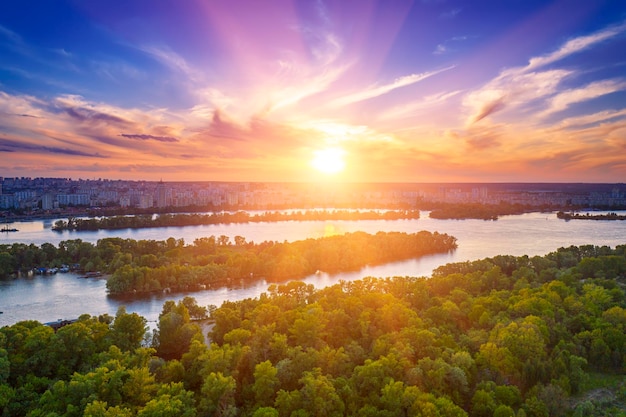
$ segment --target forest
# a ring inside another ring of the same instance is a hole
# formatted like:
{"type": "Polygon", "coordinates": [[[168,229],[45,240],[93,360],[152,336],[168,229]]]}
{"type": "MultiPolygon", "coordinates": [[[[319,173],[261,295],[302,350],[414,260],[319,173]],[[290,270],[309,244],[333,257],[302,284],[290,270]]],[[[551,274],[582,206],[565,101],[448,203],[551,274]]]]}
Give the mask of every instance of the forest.
{"type": "Polygon", "coordinates": [[[541,417],[626,416],[626,244],[613,248],[589,245],[559,249],[544,256],[502,256],[441,266],[429,277],[366,278],[321,289],[296,281],[272,285],[258,298],[200,307],[192,297],[164,303],[156,328],[149,332],[145,318],[121,308],[114,317],[85,315],[58,330],[29,320],[0,328],[0,408],[2,416],[174,417],[219,416],[282,417],[354,416],[541,417]]]}
{"type": "Polygon", "coordinates": [[[262,279],[275,282],[306,277],[319,271],[334,272],[357,270],[367,265],[381,264],[438,253],[444,253],[456,248],[456,238],[443,234],[422,231],[412,234],[397,232],[379,232],[374,235],[358,232],[292,242],[281,242],[267,241],[260,243],[246,242],[245,238],[236,235],[233,243],[228,236],[197,238],[192,245],[185,245],[183,240],[170,238],[165,241],[141,240],[109,238],[99,240],[96,245],[78,240],[61,241],[57,247],[46,242],[40,246],[20,244],[0,245],[0,278],[10,276],[17,271],[27,273],[36,267],[57,267],[63,265],[73,265],[83,271],[99,271],[110,275],[107,281],[107,290],[114,295],[132,295],[157,291],[189,291],[249,284],[262,279]]]}
{"type": "Polygon", "coordinates": [[[111,230],[133,228],[177,227],[219,224],[289,221],[315,221],[338,220],[391,220],[418,219],[420,215],[419,210],[372,210],[368,211],[352,210],[305,210],[303,211],[277,212],[278,211],[252,214],[244,211],[230,212],[217,212],[210,214],[195,213],[187,214],[176,214],[166,213],[155,215],[149,214],[128,216],[124,215],[93,218],[80,218],[72,217],[67,220],[57,220],[51,230],[60,231],[69,230],[82,231],[111,230]]]}

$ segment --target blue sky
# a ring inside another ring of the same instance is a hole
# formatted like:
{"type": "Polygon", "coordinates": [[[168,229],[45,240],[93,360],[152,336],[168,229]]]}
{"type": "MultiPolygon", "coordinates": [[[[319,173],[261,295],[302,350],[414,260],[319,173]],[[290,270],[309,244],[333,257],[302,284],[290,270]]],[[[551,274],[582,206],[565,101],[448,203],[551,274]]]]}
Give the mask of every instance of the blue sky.
{"type": "Polygon", "coordinates": [[[457,181],[623,182],[626,176],[626,3],[622,1],[533,1],[509,0],[487,1],[424,0],[408,1],[239,0],[185,1],[23,1],[2,2],[0,15],[0,176],[34,176],[185,180],[274,181],[308,181],[312,180],[422,182],[457,181]]]}

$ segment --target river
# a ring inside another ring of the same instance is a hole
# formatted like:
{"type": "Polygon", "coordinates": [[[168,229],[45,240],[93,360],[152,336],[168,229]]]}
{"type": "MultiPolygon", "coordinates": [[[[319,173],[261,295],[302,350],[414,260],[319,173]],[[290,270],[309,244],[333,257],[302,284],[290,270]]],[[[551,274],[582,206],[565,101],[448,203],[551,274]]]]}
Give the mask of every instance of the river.
{"type": "MultiPolygon", "coordinates": [[[[422,212],[420,219],[388,221],[381,220],[363,221],[312,221],[235,224],[87,232],[55,232],[50,229],[55,220],[17,222],[10,225],[20,231],[0,234],[0,245],[16,242],[40,245],[47,242],[57,245],[60,241],[74,239],[93,242],[106,237],[161,240],[171,237],[184,240],[188,244],[201,237],[226,235],[233,240],[235,236],[243,236],[248,241],[292,241],[357,231],[370,233],[395,231],[411,233],[423,230],[448,234],[457,237],[458,249],[451,253],[377,266],[369,266],[359,271],[329,275],[324,273],[307,277],[303,281],[320,288],[344,281],[356,280],[366,276],[429,276],[434,268],[447,263],[478,259],[499,255],[544,255],[561,247],[590,244],[614,246],[626,243],[626,221],[559,220],[554,213],[528,213],[520,215],[502,216],[498,221],[468,220],[439,220],[428,218],[428,212],[422,212]]],[[[43,322],[75,318],[84,313],[95,315],[106,313],[114,315],[120,305],[125,305],[128,312],[136,312],[154,323],[157,319],[165,300],[181,300],[186,294],[195,297],[199,305],[220,305],[225,300],[238,300],[258,296],[267,290],[267,283],[260,282],[248,287],[213,290],[181,294],[154,295],[138,299],[119,299],[106,295],[106,279],[80,279],[74,274],[58,274],[0,282],[0,326],[8,325],[24,320],[36,320],[43,322]]]]}

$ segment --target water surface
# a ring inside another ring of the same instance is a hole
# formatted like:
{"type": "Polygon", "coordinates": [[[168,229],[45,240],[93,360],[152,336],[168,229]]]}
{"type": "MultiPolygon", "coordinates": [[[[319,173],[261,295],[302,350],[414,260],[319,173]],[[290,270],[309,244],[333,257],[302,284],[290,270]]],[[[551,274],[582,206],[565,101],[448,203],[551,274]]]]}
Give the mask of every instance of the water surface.
{"type": "MultiPolygon", "coordinates": [[[[356,280],[366,276],[429,276],[434,268],[447,263],[478,259],[499,255],[544,255],[561,247],[589,244],[614,246],[626,243],[626,221],[558,220],[555,213],[533,213],[505,216],[496,221],[470,220],[431,220],[424,211],[420,219],[388,221],[379,220],[365,221],[315,221],[236,224],[88,232],[55,232],[50,229],[55,220],[12,223],[20,232],[0,234],[0,245],[15,242],[41,244],[45,242],[56,244],[63,240],[79,238],[94,243],[101,238],[117,236],[123,238],[163,240],[172,237],[185,240],[188,244],[201,237],[226,235],[233,240],[235,236],[243,236],[248,241],[292,241],[346,232],[363,231],[369,233],[397,231],[411,233],[423,230],[450,234],[458,239],[458,249],[450,253],[376,266],[369,266],[359,271],[329,275],[325,273],[310,276],[302,280],[319,288],[332,285],[342,280],[347,281],[356,280]]],[[[153,321],[157,319],[165,300],[180,300],[186,295],[194,296],[200,305],[219,305],[225,300],[238,300],[258,296],[267,290],[268,284],[263,281],[245,287],[176,294],[154,295],[139,299],[123,299],[106,296],[106,279],[81,279],[72,274],[59,274],[52,276],[38,277],[0,282],[0,326],[13,324],[18,321],[31,319],[43,322],[75,318],[84,313],[95,315],[106,313],[114,315],[120,305],[125,305],[128,312],[136,312],[153,321]]]]}

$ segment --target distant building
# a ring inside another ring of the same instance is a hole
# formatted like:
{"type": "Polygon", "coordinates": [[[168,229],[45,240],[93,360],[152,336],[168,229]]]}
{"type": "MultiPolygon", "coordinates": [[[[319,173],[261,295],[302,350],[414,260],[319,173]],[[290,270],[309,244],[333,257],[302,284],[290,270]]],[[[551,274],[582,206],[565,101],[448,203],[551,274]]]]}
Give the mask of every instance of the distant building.
{"type": "Polygon", "coordinates": [[[165,187],[165,185],[161,179],[157,185],[156,190],[156,194],[155,199],[156,203],[156,207],[161,208],[167,207],[168,206],[167,197],[167,191],[165,187]]]}
{"type": "Polygon", "coordinates": [[[119,201],[120,207],[125,208],[130,207],[131,203],[131,199],[130,196],[126,195],[124,195],[120,197],[119,201]]]}
{"type": "Polygon", "coordinates": [[[57,197],[58,204],[61,206],[90,206],[90,196],[87,194],[58,194],[57,197]]]}
{"type": "Polygon", "coordinates": [[[0,194],[0,208],[4,209],[15,208],[19,207],[19,203],[15,200],[14,196],[9,194],[0,194]]]}
{"type": "Polygon", "coordinates": [[[55,208],[55,199],[53,194],[50,193],[46,193],[42,195],[42,209],[45,210],[51,210],[55,208]]]}
{"type": "Polygon", "coordinates": [[[148,208],[152,208],[153,206],[153,196],[149,194],[144,194],[139,196],[139,200],[138,207],[143,209],[148,208]]]}

